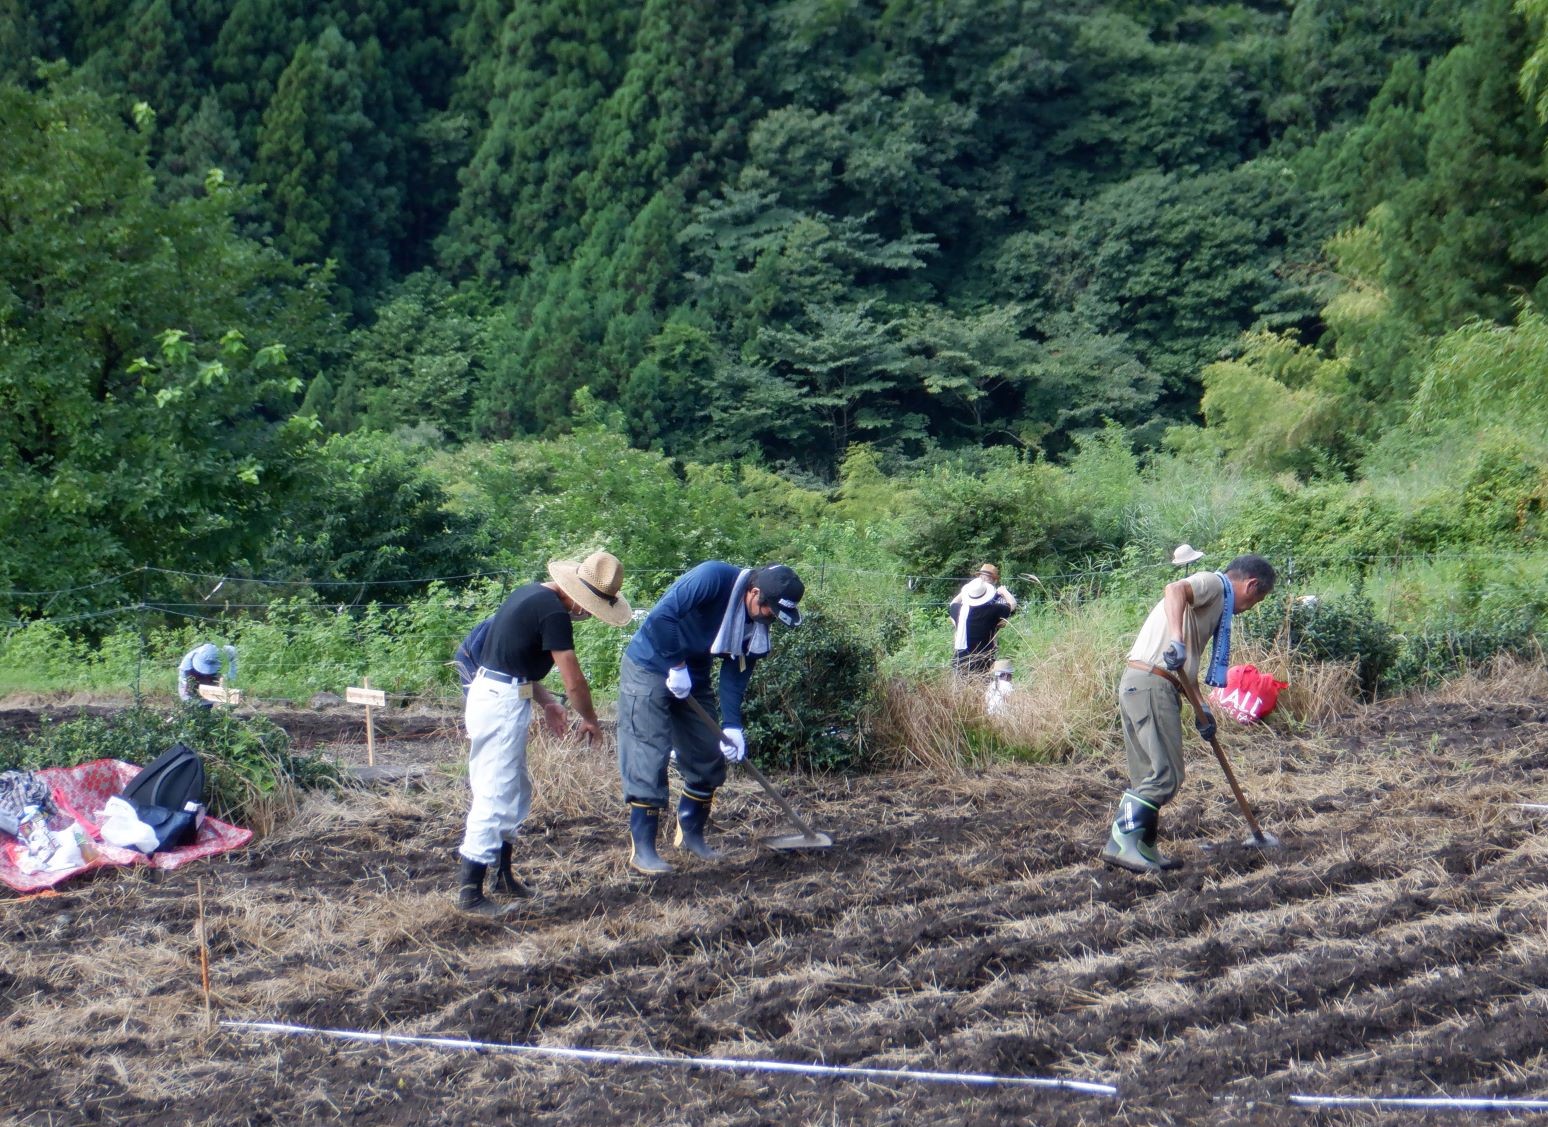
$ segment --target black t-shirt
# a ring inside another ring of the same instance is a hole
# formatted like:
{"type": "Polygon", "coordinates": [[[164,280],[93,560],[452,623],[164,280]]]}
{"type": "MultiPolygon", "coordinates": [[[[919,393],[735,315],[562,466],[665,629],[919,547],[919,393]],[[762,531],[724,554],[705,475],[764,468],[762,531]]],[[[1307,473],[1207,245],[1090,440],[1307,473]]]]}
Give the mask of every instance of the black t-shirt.
{"type": "Polygon", "coordinates": [[[557,594],[538,582],[520,587],[508,597],[493,617],[479,657],[479,665],[490,669],[535,681],[542,679],[553,667],[552,651],[574,650],[572,622],[557,594]]]}
{"type": "Polygon", "coordinates": [[[968,653],[984,652],[994,648],[997,627],[1000,622],[1008,619],[1012,613],[1009,607],[999,599],[993,599],[987,603],[971,607],[965,607],[961,604],[951,608],[953,621],[959,621],[958,616],[965,612],[968,616],[966,637],[968,653]]]}

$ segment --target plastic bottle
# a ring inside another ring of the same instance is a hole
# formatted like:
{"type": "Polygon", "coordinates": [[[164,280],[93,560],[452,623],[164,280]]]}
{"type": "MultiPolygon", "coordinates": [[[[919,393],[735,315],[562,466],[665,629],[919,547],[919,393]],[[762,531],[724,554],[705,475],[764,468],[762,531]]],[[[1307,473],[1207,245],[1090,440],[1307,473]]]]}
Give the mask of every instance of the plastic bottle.
{"type": "Polygon", "coordinates": [[[55,851],[55,844],[47,828],[46,819],[37,805],[28,805],[25,809],[18,827],[18,837],[24,844],[28,852],[37,863],[42,864],[46,863],[55,851]]]}

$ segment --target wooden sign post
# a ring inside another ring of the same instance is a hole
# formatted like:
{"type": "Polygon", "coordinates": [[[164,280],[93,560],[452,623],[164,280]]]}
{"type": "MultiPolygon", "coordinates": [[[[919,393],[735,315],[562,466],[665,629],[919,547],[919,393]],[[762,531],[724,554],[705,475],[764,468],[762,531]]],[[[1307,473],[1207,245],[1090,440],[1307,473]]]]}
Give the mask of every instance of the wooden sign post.
{"type": "Polygon", "coordinates": [[[365,705],[368,760],[368,766],[374,766],[374,733],[372,713],[372,707],[386,707],[386,692],[369,688],[369,678],[365,676],[361,687],[347,687],[345,696],[346,702],[365,705]]]}
{"type": "Polygon", "coordinates": [[[199,685],[197,691],[201,698],[212,702],[234,706],[241,703],[242,695],[241,689],[225,687],[223,678],[219,683],[212,685],[199,685]]]}

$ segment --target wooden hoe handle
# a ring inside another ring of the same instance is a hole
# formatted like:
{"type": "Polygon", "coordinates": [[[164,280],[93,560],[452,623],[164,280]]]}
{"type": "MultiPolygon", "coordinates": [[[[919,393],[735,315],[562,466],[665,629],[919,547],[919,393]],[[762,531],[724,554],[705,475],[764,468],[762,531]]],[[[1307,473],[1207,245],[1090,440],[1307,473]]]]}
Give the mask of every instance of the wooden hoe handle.
{"type": "MultiPolygon", "coordinates": [[[[771,799],[777,803],[791,823],[810,839],[818,836],[801,817],[785,797],[749,758],[744,758],[740,765],[749,772],[771,799]]],[[[721,728],[705,708],[690,694],[685,699],[695,712],[715,731],[717,739],[721,738],[721,728]]]]}
{"type": "MultiPolygon", "coordinates": [[[[1208,741],[1220,765],[1243,816],[1249,826],[1256,841],[1265,841],[1265,836],[1240,787],[1230,763],[1216,736],[1211,736],[1208,741]]],[[[1173,679],[1182,689],[1197,717],[1203,717],[1206,711],[1195,682],[1185,676],[1178,675],[1173,679]]]]}

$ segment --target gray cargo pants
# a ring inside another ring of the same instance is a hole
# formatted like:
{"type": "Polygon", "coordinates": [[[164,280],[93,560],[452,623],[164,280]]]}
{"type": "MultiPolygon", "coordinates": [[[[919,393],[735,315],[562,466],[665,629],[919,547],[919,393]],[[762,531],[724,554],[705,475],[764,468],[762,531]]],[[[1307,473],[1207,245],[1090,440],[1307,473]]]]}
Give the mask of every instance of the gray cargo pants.
{"type": "MultiPolygon", "coordinates": [[[[718,732],[693,711],[689,702],[675,698],[665,686],[663,675],[644,669],[625,656],[620,667],[617,734],[619,767],[624,799],[659,807],[667,806],[670,796],[667,774],[669,753],[676,748],[678,766],[685,787],[706,798],[725,782],[727,766],[719,747],[718,732]]],[[[712,717],[718,715],[718,703],[708,675],[701,679],[696,671],[691,694],[712,717]]]]}
{"type": "Polygon", "coordinates": [[[1170,681],[1158,675],[1130,667],[1125,670],[1119,685],[1119,702],[1130,783],[1130,792],[1159,808],[1174,797],[1183,781],[1185,773],[1179,690],[1170,681]]]}

